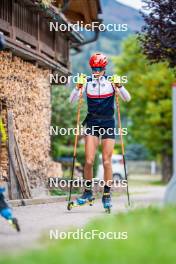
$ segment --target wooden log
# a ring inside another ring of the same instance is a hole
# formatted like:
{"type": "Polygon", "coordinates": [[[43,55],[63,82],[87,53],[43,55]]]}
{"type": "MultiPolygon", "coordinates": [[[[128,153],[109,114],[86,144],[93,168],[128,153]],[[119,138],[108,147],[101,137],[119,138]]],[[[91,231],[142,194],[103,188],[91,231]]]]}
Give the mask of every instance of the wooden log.
{"type": "Polygon", "coordinates": [[[12,112],[9,111],[7,114],[8,118],[8,140],[9,158],[9,170],[10,184],[10,188],[9,186],[10,191],[9,195],[11,199],[17,199],[21,198],[18,181],[16,175],[17,167],[16,169],[15,154],[14,150],[15,144],[14,140],[13,127],[13,117],[12,112]]]}
{"type": "Polygon", "coordinates": [[[32,198],[31,189],[30,191],[30,186],[28,178],[28,175],[25,167],[25,163],[21,152],[19,148],[18,143],[16,137],[15,138],[16,156],[17,158],[21,173],[23,183],[25,191],[25,197],[23,198],[32,198]]]}

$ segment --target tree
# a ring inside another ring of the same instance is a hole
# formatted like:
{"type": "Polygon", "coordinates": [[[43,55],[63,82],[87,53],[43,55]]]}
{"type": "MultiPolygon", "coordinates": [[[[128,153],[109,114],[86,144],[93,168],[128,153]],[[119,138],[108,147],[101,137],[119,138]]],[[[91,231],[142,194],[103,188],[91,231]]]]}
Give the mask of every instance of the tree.
{"type": "Polygon", "coordinates": [[[176,6],[176,0],[145,0],[142,1],[146,4],[146,8],[151,12],[143,13],[145,24],[142,29],[142,33],[139,36],[143,47],[144,53],[152,62],[156,62],[163,61],[167,60],[169,62],[169,66],[174,67],[176,64],[176,6]]]}
{"type": "Polygon", "coordinates": [[[147,60],[141,51],[141,47],[135,36],[127,39],[123,45],[123,50],[120,56],[114,58],[115,67],[119,75],[127,75],[128,79],[128,83],[126,86],[129,90],[132,96],[132,99],[128,105],[122,106],[122,112],[128,116],[128,143],[138,144],[142,144],[147,147],[153,157],[157,157],[161,159],[163,181],[167,182],[171,176],[172,164],[172,155],[171,144],[172,140],[171,135],[171,88],[170,88],[174,78],[173,72],[168,67],[167,63],[161,63],[149,65],[147,60]]]}
{"type": "Polygon", "coordinates": [[[128,160],[148,160],[149,158],[149,154],[147,149],[141,144],[128,144],[126,148],[126,156],[128,160]]]}

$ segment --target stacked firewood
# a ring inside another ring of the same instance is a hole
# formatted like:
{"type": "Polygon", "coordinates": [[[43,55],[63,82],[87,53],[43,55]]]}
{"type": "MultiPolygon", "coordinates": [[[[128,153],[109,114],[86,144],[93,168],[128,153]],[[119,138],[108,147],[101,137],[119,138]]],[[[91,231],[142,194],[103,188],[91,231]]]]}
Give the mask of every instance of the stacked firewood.
{"type": "Polygon", "coordinates": [[[36,185],[44,184],[48,176],[61,176],[61,168],[60,164],[54,164],[54,171],[51,169],[53,162],[50,156],[50,141],[49,130],[51,113],[50,90],[49,77],[48,79],[49,71],[42,69],[31,63],[25,61],[18,57],[14,57],[10,52],[1,52],[0,57],[0,98],[6,97],[10,108],[13,112],[14,116],[14,132],[16,136],[28,170],[29,171],[31,187],[36,187],[36,185]]]}

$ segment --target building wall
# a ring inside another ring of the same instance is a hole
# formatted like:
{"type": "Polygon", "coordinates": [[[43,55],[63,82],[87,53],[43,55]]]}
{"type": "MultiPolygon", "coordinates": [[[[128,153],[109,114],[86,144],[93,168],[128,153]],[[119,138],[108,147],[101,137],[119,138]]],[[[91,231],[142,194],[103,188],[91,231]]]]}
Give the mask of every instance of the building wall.
{"type": "MultiPolygon", "coordinates": [[[[6,97],[10,107],[13,111],[14,116],[15,134],[17,137],[22,154],[23,154],[26,165],[29,172],[29,178],[32,188],[35,189],[35,196],[39,195],[36,190],[43,186],[44,187],[48,176],[60,176],[62,175],[60,164],[53,162],[50,156],[50,141],[49,130],[51,114],[50,91],[49,77],[48,79],[49,70],[42,69],[31,63],[25,61],[18,57],[13,57],[11,52],[2,52],[0,58],[0,98],[6,97]]],[[[7,170],[6,166],[4,165],[5,170],[7,170]]]]}

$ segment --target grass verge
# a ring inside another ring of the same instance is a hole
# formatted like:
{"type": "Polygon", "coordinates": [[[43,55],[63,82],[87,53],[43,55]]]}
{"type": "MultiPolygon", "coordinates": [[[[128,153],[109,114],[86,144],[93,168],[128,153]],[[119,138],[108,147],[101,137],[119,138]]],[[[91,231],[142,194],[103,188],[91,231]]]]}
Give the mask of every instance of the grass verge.
{"type": "Polygon", "coordinates": [[[156,208],[151,208],[139,209],[125,213],[121,213],[117,215],[105,215],[101,218],[92,221],[84,228],[84,232],[96,229],[100,231],[107,232],[111,231],[118,232],[128,232],[128,239],[124,240],[102,240],[98,239],[92,240],[78,240],[68,239],[49,242],[45,250],[28,251],[21,255],[12,257],[8,256],[0,256],[0,263],[5,264],[33,264],[37,263],[48,264],[59,264],[57,263],[68,264],[72,263],[81,264],[108,264],[127,264],[125,263],[136,264],[147,263],[154,264],[158,263],[163,264],[174,264],[176,256],[176,241],[175,236],[176,224],[175,215],[176,207],[167,207],[162,209],[156,208]]]}

